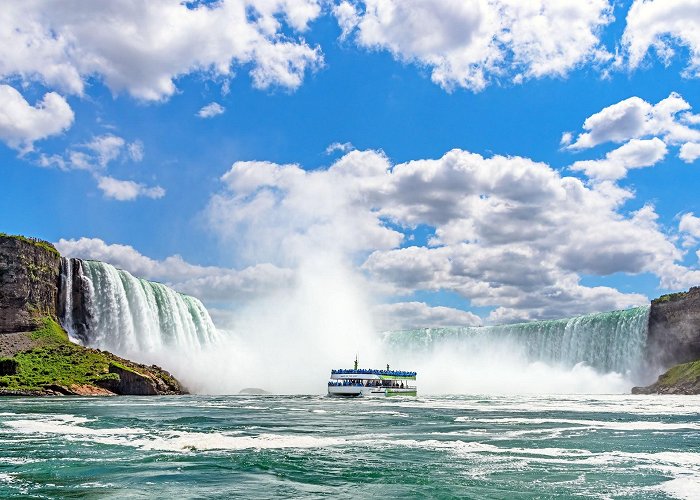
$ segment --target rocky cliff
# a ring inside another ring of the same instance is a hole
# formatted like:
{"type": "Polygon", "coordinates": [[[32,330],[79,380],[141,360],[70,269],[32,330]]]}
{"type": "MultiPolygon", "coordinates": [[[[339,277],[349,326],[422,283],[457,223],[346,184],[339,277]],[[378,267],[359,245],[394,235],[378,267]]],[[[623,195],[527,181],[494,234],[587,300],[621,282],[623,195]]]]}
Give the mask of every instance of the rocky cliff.
{"type": "Polygon", "coordinates": [[[40,327],[45,316],[56,319],[59,272],[60,274],[60,253],[49,243],[19,236],[10,236],[0,233],[0,334],[34,330],[40,327]]]}
{"type": "Polygon", "coordinates": [[[700,394],[700,361],[678,364],[661,375],[655,383],[645,387],[635,387],[631,390],[633,394],[672,394],[691,395],[700,394]]]}
{"type": "Polygon", "coordinates": [[[10,337],[12,342],[0,344],[0,395],[140,395],[181,394],[185,392],[179,383],[169,373],[154,365],[150,366],[135,363],[107,352],[84,347],[69,341],[67,334],[54,320],[45,317],[42,327],[32,332],[23,332],[8,334],[0,334],[0,339],[10,337]]]}
{"type": "Polygon", "coordinates": [[[186,392],[177,380],[159,367],[137,364],[104,351],[87,348],[69,341],[67,334],[58,323],[59,315],[68,315],[77,336],[81,338],[89,313],[85,305],[86,285],[80,282],[80,260],[62,259],[59,253],[50,243],[30,238],[0,234],[0,395],[136,395],[181,394],[186,392]],[[78,280],[70,286],[62,286],[61,280],[78,280]],[[58,290],[64,290],[62,297],[58,290]]]}
{"type": "Polygon", "coordinates": [[[676,293],[662,296],[652,301],[650,310],[647,345],[648,356],[651,365],[659,369],[664,370],[675,364],[683,363],[700,359],[700,287],[693,287],[687,292],[676,293]]]}
{"type": "Polygon", "coordinates": [[[83,278],[84,274],[82,270],[83,260],[71,258],[61,258],[60,292],[58,298],[58,310],[65,327],[69,329],[74,337],[85,343],[89,340],[89,326],[91,319],[91,312],[87,303],[89,291],[89,286],[83,278]]]}

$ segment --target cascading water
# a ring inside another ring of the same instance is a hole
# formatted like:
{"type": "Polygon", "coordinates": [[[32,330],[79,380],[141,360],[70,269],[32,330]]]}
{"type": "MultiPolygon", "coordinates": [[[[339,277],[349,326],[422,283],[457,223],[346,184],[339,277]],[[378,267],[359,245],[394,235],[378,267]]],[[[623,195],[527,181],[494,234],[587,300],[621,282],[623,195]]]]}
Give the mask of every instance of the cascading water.
{"type": "Polygon", "coordinates": [[[61,322],[71,338],[75,339],[74,331],[73,308],[73,276],[74,272],[73,267],[73,259],[62,258],[61,268],[61,284],[59,294],[59,299],[63,304],[63,310],[61,322]]]}
{"type": "Polygon", "coordinates": [[[446,344],[466,346],[470,352],[499,349],[516,350],[532,363],[538,361],[570,368],[582,362],[601,373],[615,372],[637,378],[645,369],[645,354],[648,326],[649,306],[625,310],[586,315],[572,318],[507,325],[481,327],[433,328],[387,332],[384,339],[392,348],[413,351],[427,351],[446,344]]]}
{"type": "MultiPolygon", "coordinates": [[[[237,391],[242,387],[264,383],[266,389],[284,392],[315,392],[330,366],[328,361],[334,342],[328,341],[329,329],[305,324],[291,336],[283,335],[290,322],[284,314],[275,315],[280,321],[271,325],[254,321],[226,338],[220,336],[201,302],[195,298],[180,294],[162,284],[136,278],[127,272],[101,262],[63,259],[60,300],[61,322],[73,338],[86,345],[107,350],[141,362],[156,362],[176,372],[195,391],[214,393],[237,391]],[[277,364],[289,363],[299,375],[292,383],[269,379],[269,362],[277,364]],[[303,358],[310,345],[320,346],[311,357],[303,358]],[[311,337],[302,337],[307,330],[313,332],[311,337]]],[[[629,310],[587,315],[566,319],[487,327],[428,328],[384,333],[383,342],[370,342],[376,352],[364,355],[400,367],[418,371],[422,393],[559,392],[627,392],[632,385],[649,382],[646,361],[649,306],[629,310]]],[[[360,308],[353,311],[354,315],[363,315],[360,308]]],[[[258,310],[253,319],[264,317],[258,310]]]]}
{"type": "Polygon", "coordinates": [[[72,336],[89,346],[108,350],[117,354],[146,359],[151,354],[167,349],[193,351],[215,342],[218,334],[205,307],[198,299],[177,292],[162,284],[134,277],[129,273],[102,262],[73,259],[64,259],[62,264],[61,323],[72,336]]]}

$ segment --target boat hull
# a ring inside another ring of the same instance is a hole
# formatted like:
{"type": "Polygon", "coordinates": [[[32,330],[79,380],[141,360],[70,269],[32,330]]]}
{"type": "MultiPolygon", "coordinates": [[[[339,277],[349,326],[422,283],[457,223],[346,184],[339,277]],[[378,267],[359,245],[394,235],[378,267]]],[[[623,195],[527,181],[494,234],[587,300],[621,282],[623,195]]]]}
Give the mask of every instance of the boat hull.
{"type": "Polygon", "coordinates": [[[355,386],[328,386],[328,396],[347,397],[391,397],[400,396],[413,397],[417,396],[417,390],[413,388],[373,387],[355,386]]]}

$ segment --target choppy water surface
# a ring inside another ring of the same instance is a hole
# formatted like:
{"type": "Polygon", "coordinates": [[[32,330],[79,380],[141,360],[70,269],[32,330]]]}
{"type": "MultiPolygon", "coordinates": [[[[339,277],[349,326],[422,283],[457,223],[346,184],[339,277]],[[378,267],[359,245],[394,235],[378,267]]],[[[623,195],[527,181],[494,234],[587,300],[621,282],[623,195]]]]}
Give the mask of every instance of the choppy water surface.
{"type": "Polygon", "coordinates": [[[247,498],[297,497],[314,498],[426,497],[517,498],[551,497],[644,498],[697,498],[700,493],[700,397],[575,396],[423,397],[417,399],[339,400],[315,396],[259,396],[115,398],[0,399],[0,498],[224,498],[236,495],[247,498]]]}

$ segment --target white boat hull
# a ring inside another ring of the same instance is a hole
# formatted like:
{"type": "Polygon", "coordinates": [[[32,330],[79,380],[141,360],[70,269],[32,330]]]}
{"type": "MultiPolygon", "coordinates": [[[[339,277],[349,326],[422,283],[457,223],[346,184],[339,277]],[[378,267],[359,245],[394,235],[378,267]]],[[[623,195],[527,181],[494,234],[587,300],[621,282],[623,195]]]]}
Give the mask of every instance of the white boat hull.
{"type": "Polygon", "coordinates": [[[347,397],[380,397],[403,396],[416,396],[417,392],[415,388],[376,387],[352,386],[328,386],[328,395],[332,396],[347,397]]]}

